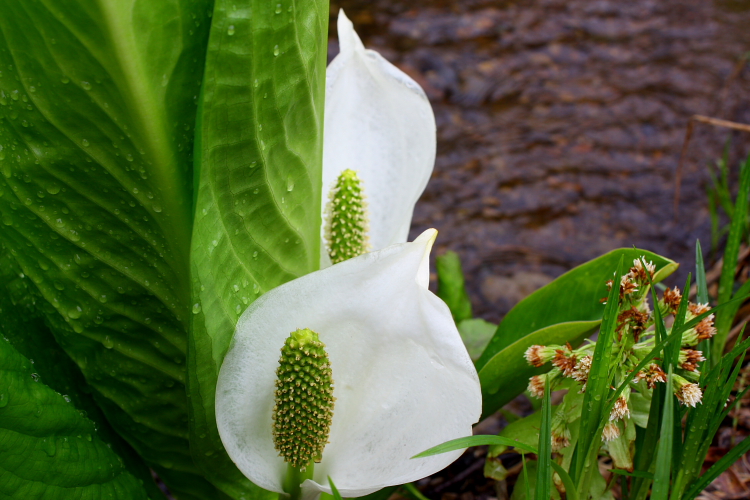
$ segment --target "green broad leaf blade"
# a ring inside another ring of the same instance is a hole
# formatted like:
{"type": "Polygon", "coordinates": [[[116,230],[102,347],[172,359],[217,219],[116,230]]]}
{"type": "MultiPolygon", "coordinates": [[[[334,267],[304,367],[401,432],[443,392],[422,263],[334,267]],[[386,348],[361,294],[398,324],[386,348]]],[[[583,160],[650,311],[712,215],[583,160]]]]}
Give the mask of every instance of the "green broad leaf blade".
{"type": "Polygon", "coordinates": [[[633,248],[615,250],[572,269],[544,287],[536,291],[517,304],[504,318],[487,348],[476,364],[479,371],[499,352],[528,334],[556,324],[569,322],[600,321],[604,308],[600,302],[604,282],[610,279],[619,260],[623,258],[627,266],[632,265],[633,260],[643,257],[648,261],[652,261],[658,269],[653,281],[658,283],[677,269],[677,263],[648,251],[633,248]]]}
{"type": "Polygon", "coordinates": [[[77,363],[112,425],[182,498],[216,493],[200,476],[189,453],[185,363],[190,305],[188,256],[192,223],[191,202],[191,159],[193,127],[208,30],[210,0],[176,0],[167,2],[68,0],[33,0],[0,3],[0,218],[0,239],[32,284],[38,306],[61,347],[77,363]]]}
{"type": "MultiPolygon", "coordinates": [[[[90,390],[77,366],[61,349],[37,312],[29,289],[34,285],[23,275],[0,244],[0,342],[9,342],[12,350],[27,360],[33,371],[35,379],[42,385],[62,396],[65,402],[83,415],[94,425],[97,439],[102,441],[123,461],[123,465],[141,484],[150,497],[154,499],[163,497],[148,469],[130,447],[112,429],[91,396],[90,390]]],[[[3,420],[3,409],[18,388],[0,381],[0,421],[3,420]]],[[[55,453],[50,461],[50,469],[64,467],[59,461],[52,464],[53,460],[69,460],[55,453]]],[[[0,451],[0,469],[3,468],[4,459],[10,459],[11,455],[0,451]]],[[[21,447],[12,450],[16,455],[25,453],[25,448],[21,447]]],[[[57,443],[59,439],[47,436],[47,444],[57,443]]],[[[20,494],[15,498],[32,498],[20,494]]],[[[18,479],[14,484],[21,487],[18,479]]],[[[0,354],[4,364],[6,358],[0,354]]],[[[19,359],[10,355],[8,359],[19,359]]],[[[0,485],[0,492],[7,493],[3,490],[0,485]]],[[[30,486],[24,483],[24,489],[30,486]]]]}
{"type": "Polygon", "coordinates": [[[464,344],[472,360],[475,360],[479,358],[497,329],[497,325],[491,323],[479,318],[474,318],[470,319],[464,319],[457,324],[458,329],[464,344]]]}
{"type": "Polygon", "coordinates": [[[562,323],[543,328],[527,335],[507,346],[490,359],[479,372],[479,376],[482,389],[483,407],[483,413],[482,418],[486,418],[513,399],[527,387],[530,377],[548,370],[549,367],[536,368],[528,364],[524,356],[525,351],[532,345],[563,344],[569,342],[574,345],[578,345],[582,340],[589,336],[600,323],[600,320],[562,323]]]}
{"type": "MultiPolygon", "coordinates": [[[[505,427],[500,431],[499,436],[511,439],[515,442],[524,445],[529,448],[537,448],[539,440],[539,431],[541,424],[541,412],[535,412],[528,416],[514,422],[505,427]]],[[[495,445],[491,447],[491,455],[496,456],[503,452],[507,449],[508,445],[495,445]]],[[[556,410],[555,405],[552,410],[556,410]]]]}
{"type": "Polygon", "coordinates": [[[642,393],[634,392],[630,396],[629,405],[632,419],[635,423],[638,426],[645,429],[648,425],[650,408],[652,399],[643,395],[642,393]]]}
{"type": "Polygon", "coordinates": [[[536,498],[537,461],[523,457],[524,462],[522,470],[517,479],[515,487],[511,495],[510,500],[531,500],[536,498]]]}
{"type": "MultiPolygon", "coordinates": [[[[517,480],[516,485],[510,500],[520,500],[536,498],[538,467],[537,461],[528,459],[522,457],[524,465],[520,475],[517,480]]],[[[552,468],[560,477],[566,488],[567,500],[579,500],[577,492],[573,489],[574,485],[566,471],[554,461],[550,463],[552,468]]],[[[553,500],[559,500],[561,497],[557,489],[552,489],[549,498],[553,500]]]]}
{"type": "Polygon", "coordinates": [[[460,257],[456,252],[449,251],[444,254],[436,257],[436,264],[438,279],[438,287],[437,294],[448,306],[456,323],[472,318],[472,307],[465,284],[465,280],[461,265],[460,257]]]}
{"type": "Polygon", "coordinates": [[[0,464],[0,498],[61,499],[73,498],[88,500],[111,498],[135,500],[164,498],[156,489],[143,463],[137,473],[132,473],[121,458],[101,436],[96,424],[74,405],[70,396],[61,394],[45,384],[46,377],[42,378],[39,373],[43,363],[37,359],[34,363],[21,354],[6,340],[0,338],[0,464]],[[144,483],[144,477],[151,483],[150,487],[144,483]]]}
{"type": "Polygon", "coordinates": [[[234,497],[262,495],[239,471],[224,451],[216,426],[214,401],[217,376],[240,315],[257,297],[276,286],[318,269],[320,256],[322,140],[328,17],[328,1],[282,2],[219,0],[215,4],[198,120],[195,157],[197,193],[191,255],[192,302],[193,308],[190,343],[189,392],[191,399],[191,444],[194,457],[213,484],[234,497]]]}

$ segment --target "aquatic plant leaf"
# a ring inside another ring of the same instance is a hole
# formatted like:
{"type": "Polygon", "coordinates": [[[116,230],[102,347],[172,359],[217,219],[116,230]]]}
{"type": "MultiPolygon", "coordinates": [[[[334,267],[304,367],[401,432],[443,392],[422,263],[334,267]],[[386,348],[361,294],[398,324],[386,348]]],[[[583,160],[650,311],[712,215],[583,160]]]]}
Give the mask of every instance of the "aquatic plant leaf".
{"type": "Polygon", "coordinates": [[[328,13],[328,2],[278,2],[218,0],[215,4],[197,127],[195,166],[196,192],[195,221],[191,254],[193,308],[189,363],[189,391],[191,398],[191,446],[195,458],[212,482],[234,497],[264,495],[238,471],[224,450],[216,426],[214,399],[217,377],[240,315],[255,299],[276,286],[318,269],[320,256],[322,141],[328,13]]]}
{"type": "Polygon", "coordinates": [[[96,424],[75,407],[69,396],[58,393],[47,385],[37,372],[41,362],[37,360],[33,362],[19,353],[6,339],[0,340],[0,412],[0,498],[24,498],[57,499],[74,498],[97,500],[103,498],[116,498],[126,500],[138,500],[150,498],[144,478],[152,485],[151,492],[159,495],[151,498],[162,498],[142,463],[137,473],[132,473],[121,458],[100,435],[96,424]]]}
{"type": "MultiPolygon", "coordinates": [[[[0,469],[5,471],[0,486],[0,496],[7,495],[13,498],[53,498],[61,493],[60,484],[53,476],[60,471],[87,465],[81,459],[85,454],[70,454],[71,448],[67,441],[65,422],[86,423],[87,433],[94,438],[98,446],[102,442],[110,449],[100,457],[98,465],[108,468],[110,464],[117,464],[117,475],[132,476],[138,492],[137,498],[163,498],[147,467],[126,443],[112,429],[91,396],[91,392],[78,368],[59,347],[34,306],[34,296],[28,292],[33,285],[21,272],[0,244],[0,357],[3,361],[0,371],[0,469]],[[62,406],[62,418],[57,422],[42,401],[47,401],[55,407],[62,406]],[[24,420],[21,424],[32,431],[32,435],[21,435],[16,417],[24,420]],[[33,423],[45,411],[48,418],[39,425],[33,423]],[[80,412],[80,422],[70,412],[80,412]],[[5,408],[23,404],[25,408],[5,408]],[[63,445],[63,452],[58,453],[58,445],[63,445]],[[23,460],[26,456],[30,457],[31,462],[23,460]]],[[[71,483],[81,490],[81,498],[90,498],[83,491],[88,487],[85,473],[82,483],[73,477],[71,483]]],[[[85,449],[90,443],[77,443],[85,449]]],[[[128,485],[133,481],[128,480],[123,484],[128,485]]],[[[62,491],[72,493],[74,489],[62,491]]],[[[111,484],[103,489],[111,489],[111,484]]]]}
{"type": "Polygon", "coordinates": [[[193,126],[209,21],[209,0],[177,0],[156,3],[137,0],[110,2],[55,0],[0,3],[0,222],[0,239],[30,282],[39,308],[61,348],[76,362],[112,425],[183,499],[216,493],[199,475],[188,449],[187,404],[184,385],[190,297],[188,253],[192,222],[190,181],[193,126]]]}
{"type": "Polygon", "coordinates": [[[632,265],[633,260],[642,257],[647,261],[653,262],[657,270],[653,280],[655,284],[677,270],[678,264],[666,258],[645,250],[631,248],[627,249],[617,249],[576,267],[530,295],[520,302],[508,313],[500,324],[493,338],[477,363],[477,369],[481,370],[498,352],[530,333],[560,323],[574,321],[600,321],[604,307],[599,301],[607,293],[602,291],[604,282],[611,277],[621,257],[627,266],[632,265]]]}

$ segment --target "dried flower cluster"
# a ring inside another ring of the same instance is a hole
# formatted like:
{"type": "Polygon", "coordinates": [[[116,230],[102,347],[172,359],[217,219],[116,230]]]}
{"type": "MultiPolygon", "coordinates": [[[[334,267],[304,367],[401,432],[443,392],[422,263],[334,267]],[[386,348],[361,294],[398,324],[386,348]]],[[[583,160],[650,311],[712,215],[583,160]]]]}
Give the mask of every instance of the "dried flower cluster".
{"type": "MultiPolygon", "coordinates": [[[[580,417],[580,394],[585,393],[596,343],[590,341],[576,349],[569,345],[533,345],[526,350],[525,357],[529,364],[538,368],[550,362],[552,368],[548,373],[531,377],[527,390],[535,397],[543,398],[545,385],[549,383],[551,388],[569,389],[581,386],[578,391],[569,390],[553,417],[552,428],[552,449],[557,452],[570,444],[569,423],[580,417]]],[[[648,301],[651,281],[655,272],[655,265],[637,258],[627,274],[622,277],[619,284],[619,306],[613,352],[621,357],[612,364],[615,368],[614,384],[619,385],[655,347],[654,316],[648,301]]],[[[631,416],[631,396],[650,399],[650,393],[658,384],[667,382],[667,375],[657,360],[636,374],[628,390],[623,391],[615,403],[603,429],[602,438],[617,467],[632,468],[631,443],[635,436],[634,423],[631,416]],[[614,440],[624,440],[622,445],[614,445],[614,440]]],[[[694,349],[699,342],[710,338],[716,333],[711,313],[691,329],[683,333],[678,365],[673,377],[673,391],[681,404],[694,407],[701,402],[702,392],[697,384],[700,374],[698,367],[705,359],[701,351],[694,349]]],[[[680,289],[665,289],[662,299],[656,304],[662,316],[676,315],[683,299],[680,289]]],[[[708,304],[688,303],[686,322],[710,310],[708,304]]],[[[607,284],[610,290],[614,283],[611,279],[607,284]]]]}

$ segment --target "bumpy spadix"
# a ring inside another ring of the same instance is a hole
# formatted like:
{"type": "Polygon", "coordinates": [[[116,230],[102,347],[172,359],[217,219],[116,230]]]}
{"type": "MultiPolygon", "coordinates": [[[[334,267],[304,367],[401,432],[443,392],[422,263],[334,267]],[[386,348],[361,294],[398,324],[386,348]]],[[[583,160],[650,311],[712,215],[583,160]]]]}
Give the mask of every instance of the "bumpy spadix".
{"type": "Polygon", "coordinates": [[[478,378],[447,306],[429,290],[429,252],[437,232],[430,229],[414,241],[367,253],[294,280],[272,290],[253,302],[241,317],[218,378],[216,404],[218,431],[230,457],[252,482],[268,490],[282,492],[289,476],[288,466],[275,447],[272,431],[280,350],[293,330],[304,326],[318,333],[325,344],[333,374],[335,403],[328,441],[311,475],[301,484],[302,498],[315,499],[322,490],[330,493],[327,480],[330,475],[343,497],[362,496],[387,486],[411,482],[440,470],[460,456],[460,451],[412,460],[412,456],[448,440],[471,435],[471,427],[481,414],[481,393],[478,378]]]}
{"type": "Polygon", "coordinates": [[[332,373],[325,346],[319,339],[318,334],[308,329],[300,329],[291,333],[282,347],[277,374],[275,398],[275,405],[273,411],[273,436],[276,449],[288,464],[303,471],[314,461],[320,461],[324,447],[327,443],[334,405],[332,373]]]}
{"type": "MultiPolygon", "coordinates": [[[[429,101],[421,88],[415,81],[375,52],[366,49],[344,13],[339,11],[338,28],[340,52],[328,67],[326,75],[322,184],[325,191],[320,208],[325,219],[328,201],[327,191],[336,184],[340,175],[348,169],[355,170],[365,189],[368,207],[369,243],[371,250],[379,250],[391,244],[406,242],[415,205],[430,178],[434,166],[436,147],[436,129],[434,116],[429,101]]],[[[321,267],[326,267],[335,261],[330,258],[323,244],[321,254],[321,267]]],[[[326,242],[326,224],[321,224],[321,241],[326,242]]]]}
{"type": "Polygon", "coordinates": [[[355,171],[348,169],[340,174],[335,185],[331,191],[326,212],[325,239],[326,248],[332,263],[335,264],[369,251],[369,229],[367,207],[364,198],[364,191],[362,183],[355,171]]]}

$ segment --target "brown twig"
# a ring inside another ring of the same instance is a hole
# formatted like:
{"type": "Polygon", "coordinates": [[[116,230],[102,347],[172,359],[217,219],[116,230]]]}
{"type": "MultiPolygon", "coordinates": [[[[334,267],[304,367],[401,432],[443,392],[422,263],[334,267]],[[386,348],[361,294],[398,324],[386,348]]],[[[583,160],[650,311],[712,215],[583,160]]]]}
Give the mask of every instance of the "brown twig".
{"type": "Polygon", "coordinates": [[[676,174],[675,192],[674,199],[674,208],[675,221],[678,216],[681,183],[684,160],[693,131],[695,122],[705,123],[713,126],[732,129],[744,132],[750,132],[750,124],[746,124],[697,114],[690,117],[686,130],[685,138],[683,144],[678,162],[678,166],[676,174]]]}

